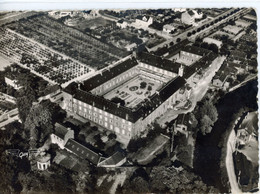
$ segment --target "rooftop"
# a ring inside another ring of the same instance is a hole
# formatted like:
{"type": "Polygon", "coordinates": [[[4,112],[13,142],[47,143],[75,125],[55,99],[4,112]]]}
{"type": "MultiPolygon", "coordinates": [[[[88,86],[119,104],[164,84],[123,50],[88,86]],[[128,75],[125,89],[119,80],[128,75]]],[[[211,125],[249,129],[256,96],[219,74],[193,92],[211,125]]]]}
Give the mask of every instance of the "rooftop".
{"type": "Polygon", "coordinates": [[[125,61],[109,69],[104,70],[102,73],[103,74],[98,74],[95,76],[83,82],[83,84],[81,84],[81,89],[85,91],[90,91],[95,88],[113,78],[119,75],[133,67],[137,65],[138,63],[135,58],[131,58],[133,59],[128,59],[125,61]]]}
{"type": "Polygon", "coordinates": [[[73,152],[73,153],[77,155],[83,159],[87,159],[88,160],[94,164],[97,165],[99,162],[101,156],[97,153],[93,151],[79,143],[72,139],[69,139],[66,144],[65,147],[66,148],[73,152]]]}
{"type": "Polygon", "coordinates": [[[54,134],[62,139],[64,139],[65,136],[68,131],[68,129],[62,125],[58,123],[55,123],[55,125],[54,134]]]}
{"type": "Polygon", "coordinates": [[[207,55],[210,51],[206,49],[200,47],[187,45],[188,46],[186,46],[182,49],[181,49],[182,51],[190,53],[201,56],[207,55]]]}
{"type": "Polygon", "coordinates": [[[228,26],[226,26],[222,29],[236,35],[237,34],[243,29],[243,28],[236,26],[226,25],[228,26]]]}

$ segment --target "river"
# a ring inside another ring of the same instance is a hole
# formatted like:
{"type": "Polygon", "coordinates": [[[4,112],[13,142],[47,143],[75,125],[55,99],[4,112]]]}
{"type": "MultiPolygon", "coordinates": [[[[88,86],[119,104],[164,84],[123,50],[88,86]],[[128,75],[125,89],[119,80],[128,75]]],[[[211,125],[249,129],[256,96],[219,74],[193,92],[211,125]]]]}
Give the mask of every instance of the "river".
{"type": "Polygon", "coordinates": [[[206,184],[214,186],[220,190],[220,192],[228,192],[228,188],[223,185],[221,181],[220,168],[221,148],[218,146],[222,138],[222,134],[224,133],[232,119],[232,114],[237,113],[240,108],[247,107],[257,110],[257,98],[256,100],[257,92],[257,80],[252,80],[245,85],[230,93],[228,93],[219,100],[216,106],[218,111],[218,119],[212,129],[211,133],[204,136],[198,133],[196,141],[195,153],[194,158],[194,171],[203,178],[202,179],[206,184]]]}

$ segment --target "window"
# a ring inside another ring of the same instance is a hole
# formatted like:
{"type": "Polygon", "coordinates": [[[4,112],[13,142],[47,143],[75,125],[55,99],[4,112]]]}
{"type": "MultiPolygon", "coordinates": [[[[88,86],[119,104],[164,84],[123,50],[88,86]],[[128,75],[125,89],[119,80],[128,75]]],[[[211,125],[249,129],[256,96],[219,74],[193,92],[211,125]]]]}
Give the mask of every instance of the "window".
{"type": "Polygon", "coordinates": [[[82,110],[82,108],[83,107],[79,106],[79,110],[82,110]]]}
{"type": "Polygon", "coordinates": [[[102,115],[99,115],[99,118],[102,119],[102,115]]]}
{"type": "Polygon", "coordinates": [[[131,127],[132,124],[129,120],[128,125],[130,125],[131,127]]]}
{"type": "Polygon", "coordinates": [[[122,119],[122,123],[125,123],[125,121],[126,120],[122,119]]]}
{"type": "Polygon", "coordinates": [[[95,116],[94,121],[95,122],[99,121],[98,120],[95,116]]]}
{"type": "Polygon", "coordinates": [[[99,113],[102,114],[102,110],[100,108],[99,113]]]}
{"type": "Polygon", "coordinates": [[[120,131],[118,127],[115,127],[115,132],[117,133],[121,132],[120,131]]]}
{"type": "Polygon", "coordinates": [[[108,127],[108,125],[106,121],[104,125],[106,126],[104,127],[108,127]]]}
{"type": "Polygon", "coordinates": [[[76,103],[78,101],[75,99],[73,99],[73,102],[76,103]]]}
{"type": "Polygon", "coordinates": [[[128,130],[131,131],[131,127],[129,127],[128,130]]]}
{"type": "Polygon", "coordinates": [[[89,110],[89,114],[93,113],[91,112],[93,111],[89,110]]]}
{"type": "Polygon", "coordinates": [[[105,117],[105,121],[108,121],[108,119],[109,118],[105,117]]]}
{"type": "Polygon", "coordinates": [[[87,107],[87,105],[88,104],[84,103],[84,107],[87,107]]]}
{"type": "Polygon", "coordinates": [[[113,123],[113,121],[114,120],[110,119],[110,123],[113,123]]]}
{"type": "Polygon", "coordinates": [[[94,113],[95,118],[97,115],[97,113],[94,113]]]}
{"type": "Polygon", "coordinates": [[[125,135],[125,130],[122,130],[122,134],[125,135]]]}
{"type": "Polygon", "coordinates": [[[93,106],[89,105],[89,109],[92,109],[92,107],[93,106]]]}
{"type": "Polygon", "coordinates": [[[110,114],[110,117],[113,118],[113,116],[114,115],[110,114]]]}
{"type": "Polygon", "coordinates": [[[81,101],[78,101],[78,104],[81,105],[81,101]]]}
{"type": "Polygon", "coordinates": [[[99,122],[102,126],[103,125],[103,121],[101,120],[99,120],[99,122]]]}
{"type": "Polygon", "coordinates": [[[110,125],[110,129],[113,130],[113,125],[110,125]]]}
{"type": "Polygon", "coordinates": [[[87,112],[87,110],[88,109],[84,108],[84,112],[87,112]]]}
{"type": "Polygon", "coordinates": [[[109,115],[107,114],[109,113],[105,112],[105,116],[109,115]]]}
{"type": "Polygon", "coordinates": [[[94,111],[97,111],[97,109],[98,108],[94,107],[94,111]]]}
{"type": "Polygon", "coordinates": [[[89,119],[92,120],[92,116],[90,115],[89,114],[89,119]]]}

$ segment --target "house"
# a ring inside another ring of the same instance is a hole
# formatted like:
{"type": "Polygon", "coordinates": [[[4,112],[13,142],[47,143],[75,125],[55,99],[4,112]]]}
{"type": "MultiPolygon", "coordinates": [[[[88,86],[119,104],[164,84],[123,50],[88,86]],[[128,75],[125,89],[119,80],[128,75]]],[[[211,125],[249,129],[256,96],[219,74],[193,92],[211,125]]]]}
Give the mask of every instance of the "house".
{"type": "Polygon", "coordinates": [[[118,167],[123,165],[126,161],[126,157],[124,153],[118,151],[111,156],[107,158],[102,160],[98,165],[99,167],[112,168],[118,167]]]}
{"type": "Polygon", "coordinates": [[[116,24],[117,26],[123,29],[127,27],[128,25],[128,23],[122,19],[120,20],[118,20],[116,24]]]}
{"type": "Polygon", "coordinates": [[[209,44],[214,44],[220,49],[222,45],[222,41],[214,39],[214,38],[207,37],[203,39],[203,42],[205,42],[209,44]]]}
{"type": "Polygon", "coordinates": [[[175,12],[185,12],[186,10],[186,8],[173,8],[172,10],[175,12]]]}
{"type": "Polygon", "coordinates": [[[174,124],[174,129],[175,133],[179,132],[183,134],[187,137],[188,137],[189,131],[190,128],[194,121],[192,120],[188,114],[179,114],[174,124]]]}
{"type": "Polygon", "coordinates": [[[246,14],[248,15],[243,16],[243,20],[244,19],[250,22],[251,21],[255,21],[256,22],[257,21],[257,17],[250,14],[246,14]]]}
{"type": "Polygon", "coordinates": [[[235,21],[235,24],[240,27],[246,28],[250,26],[252,23],[253,22],[248,22],[248,21],[241,19],[239,19],[235,21]]]}
{"type": "Polygon", "coordinates": [[[212,85],[216,87],[220,88],[224,90],[227,90],[229,87],[230,84],[231,83],[227,82],[228,77],[229,79],[229,75],[226,73],[222,73],[222,74],[215,76],[212,81],[212,85]]]}
{"type": "Polygon", "coordinates": [[[170,33],[175,30],[175,27],[173,25],[167,24],[163,26],[163,32],[165,32],[169,34],[170,33]]]}
{"type": "Polygon", "coordinates": [[[136,27],[145,29],[149,27],[153,22],[153,18],[152,17],[144,16],[137,16],[135,23],[136,27]]]}
{"type": "Polygon", "coordinates": [[[194,10],[189,10],[187,11],[183,13],[182,12],[181,18],[181,22],[187,25],[195,25],[195,19],[201,19],[203,17],[203,13],[201,12],[199,13],[198,11],[194,10]]]}
{"type": "Polygon", "coordinates": [[[9,76],[5,76],[5,80],[6,84],[12,87],[16,90],[18,90],[22,88],[23,87],[19,85],[17,80],[9,76]]]}
{"type": "Polygon", "coordinates": [[[99,164],[100,160],[102,160],[101,154],[95,152],[89,148],[88,148],[74,140],[73,139],[69,139],[65,145],[65,149],[70,152],[73,153],[83,159],[87,160],[92,163],[92,164],[97,165],[99,164]]]}
{"type": "Polygon", "coordinates": [[[223,30],[224,31],[231,34],[236,35],[242,31],[244,29],[241,27],[236,26],[228,25],[224,27],[223,30]]]}
{"type": "Polygon", "coordinates": [[[55,126],[54,133],[51,134],[51,141],[53,144],[57,144],[61,149],[64,149],[65,144],[66,144],[69,139],[73,139],[74,137],[74,131],[70,129],[65,127],[62,125],[58,123],[55,123],[55,126]]]}
{"type": "Polygon", "coordinates": [[[133,44],[126,45],[125,47],[127,51],[133,51],[135,47],[136,49],[137,45],[136,43],[131,43],[133,44]]]}

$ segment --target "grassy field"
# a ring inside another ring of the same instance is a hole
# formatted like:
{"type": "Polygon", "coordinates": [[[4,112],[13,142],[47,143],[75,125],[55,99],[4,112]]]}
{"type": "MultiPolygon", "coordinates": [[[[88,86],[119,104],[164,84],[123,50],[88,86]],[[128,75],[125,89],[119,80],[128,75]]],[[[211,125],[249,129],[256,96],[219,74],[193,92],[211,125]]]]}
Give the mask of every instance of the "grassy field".
{"type": "Polygon", "coordinates": [[[110,25],[112,22],[108,20],[106,20],[101,17],[96,17],[98,18],[88,19],[88,20],[83,18],[78,21],[76,26],[73,26],[76,28],[80,30],[85,30],[87,28],[94,29],[99,27],[102,26],[110,25]]]}

